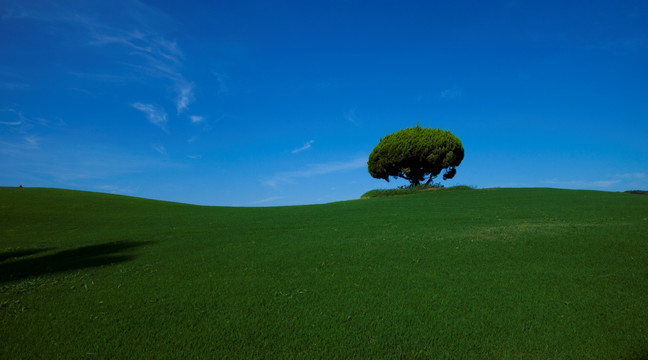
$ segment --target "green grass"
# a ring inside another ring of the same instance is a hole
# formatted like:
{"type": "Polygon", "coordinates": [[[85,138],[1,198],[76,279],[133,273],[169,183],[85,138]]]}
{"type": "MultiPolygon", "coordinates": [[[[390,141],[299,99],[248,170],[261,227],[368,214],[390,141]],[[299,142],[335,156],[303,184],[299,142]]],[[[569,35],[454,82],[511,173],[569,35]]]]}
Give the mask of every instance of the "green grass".
{"type": "Polygon", "coordinates": [[[467,191],[427,191],[407,196],[385,197],[320,205],[270,208],[202,207],[103,194],[47,189],[0,188],[0,359],[217,358],[347,358],[646,359],[648,355],[648,197],[622,193],[545,189],[487,189],[467,191]]]}

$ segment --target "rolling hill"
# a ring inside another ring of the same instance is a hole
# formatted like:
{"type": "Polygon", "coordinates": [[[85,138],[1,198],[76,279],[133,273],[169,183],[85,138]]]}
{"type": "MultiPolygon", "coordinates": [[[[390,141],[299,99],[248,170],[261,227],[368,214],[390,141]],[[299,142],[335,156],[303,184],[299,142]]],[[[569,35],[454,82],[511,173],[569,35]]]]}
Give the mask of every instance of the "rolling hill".
{"type": "Polygon", "coordinates": [[[443,191],[306,206],[266,208],[207,207],[80,191],[31,188],[0,188],[0,358],[133,358],[518,358],[643,359],[648,357],[648,197],[634,194],[550,189],[495,189],[443,191]]]}

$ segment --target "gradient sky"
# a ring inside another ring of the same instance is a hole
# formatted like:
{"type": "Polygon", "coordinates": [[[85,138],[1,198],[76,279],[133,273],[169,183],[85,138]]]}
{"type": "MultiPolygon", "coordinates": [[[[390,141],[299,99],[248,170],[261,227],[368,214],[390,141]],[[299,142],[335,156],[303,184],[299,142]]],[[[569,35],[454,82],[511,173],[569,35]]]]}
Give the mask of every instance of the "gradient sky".
{"type": "Polygon", "coordinates": [[[368,155],[383,135],[418,124],[452,131],[463,143],[466,157],[447,186],[462,184],[480,187],[550,187],[615,191],[648,188],[648,1],[226,1],[64,1],[0,0],[0,185],[80,189],[207,205],[264,206],[319,203],[359,198],[366,190],[403,186],[406,182],[371,179],[366,166],[368,155]]]}

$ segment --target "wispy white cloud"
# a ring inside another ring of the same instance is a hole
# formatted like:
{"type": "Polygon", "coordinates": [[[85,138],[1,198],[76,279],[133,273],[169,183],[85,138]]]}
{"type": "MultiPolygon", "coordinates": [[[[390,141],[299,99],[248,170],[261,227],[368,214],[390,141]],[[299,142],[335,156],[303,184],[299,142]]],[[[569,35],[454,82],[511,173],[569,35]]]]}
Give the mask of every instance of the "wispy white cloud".
{"type": "Polygon", "coordinates": [[[607,188],[611,187],[620,183],[620,180],[596,180],[598,181],[585,182],[590,186],[596,188],[607,188]]]}
{"type": "Polygon", "coordinates": [[[133,194],[137,192],[136,188],[131,187],[127,187],[114,185],[97,185],[92,188],[94,189],[103,192],[107,192],[113,194],[133,194]]]}
{"type": "Polygon", "coordinates": [[[271,197],[265,198],[257,201],[249,202],[248,205],[255,205],[267,203],[276,201],[281,199],[284,197],[278,196],[273,196],[271,197]]]}
{"type": "Polygon", "coordinates": [[[183,54],[175,41],[170,41],[158,35],[150,33],[144,33],[139,30],[127,31],[103,25],[96,24],[88,25],[93,31],[92,38],[88,44],[97,46],[115,44],[123,45],[131,51],[131,54],[145,57],[154,64],[169,62],[176,64],[181,64],[183,54]]]}
{"type": "Polygon", "coordinates": [[[635,172],[633,173],[628,173],[618,174],[614,176],[621,179],[631,180],[644,179],[648,178],[648,174],[641,172],[635,172]]]}
{"type": "Polygon", "coordinates": [[[350,122],[357,127],[359,126],[359,119],[357,115],[357,111],[356,108],[351,108],[345,113],[344,118],[348,121],[350,122]]]}
{"type": "MultiPolygon", "coordinates": [[[[75,27],[83,31],[77,31],[70,41],[91,47],[109,47],[112,52],[120,55],[120,64],[135,71],[139,75],[170,80],[170,87],[175,93],[174,100],[178,114],[185,110],[195,99],[193,93],[194,84],[186,79],[183,73],[184,52],[176,41],[164,34],[166,26],[174,22],[169,17],[156,8],[135,0],[117,1],[114,6],[124,8],[118,23],[100,13],[100,10],[67,6],[54,2],[37,5],[27,2],[17,2],[8,8],[2,15],[3,19],[26,19],[50,23],[54,26],[63,25],[70,29],[75,27]]],[[[85,74],[72,71],[74,75],[90,77],[94,76],[98,79],[114,81],[133,81],[133,74],[85,74]]]]}
{"type": "MultiPolygon", "coordinates": [[[[126,174],[146,173],[154,169],[166,169],[172,171],[179,171],[185,169],[185,165],[152,155],[148,156],[138,156],[122,149],[106,148],[98,144],[77,144],[73,147],[62,145],[59,139],[51,137],[43,139],[41,149],[26,149],[22,151],[16,151],[10,156],[0,156],[0,162],[10,170],[9,174],[5,173],[0,175],[3,179],[17,179],[8,183],[14,182],[52,187],[70,187],[91,189],[95,186],[123,181],[126,174]]],[[[0,154],[7,150],[0,142],[0,154]]]]}
{"type": "Polygon", "coordinates": [[[23,122],[18,120],[16,121],[0,121],[0,125],[13,126],[18,126],[22,124],[23,124],[23,122]]]}
{"type": "Polygon", "coordinates": [[[130,67],[138,71],[153,77],[171,80],[172,86],[176,94],[175,101],[177,113],[181,113],[187,109],[189,105],[195,101],[194,92],[195,84],[187,80],[181,71],[184,55],[177,43],[154,33],[145,33],[138,30],[127,32],[111,28],[103,28],[94,33],[94,37],[90,44],[95,46],[120,45],[129,51],[130,55],[138,57],[145,62],[125,63],[130,67]]]}
{"type": "Polygon", "coordinates": [[[152,104],[146,104],[137,102],[131,104],[132,107],[144,113],[149,121],[153,124],[161,128],[163,131],[168,132],[167,125],[167,115],[164,109],[156,105],[152,104]]]}
{"type": "Polygon", "coordinates": [[[0,140],[0,154],[11,155],[16,155],[22,153],[40,149],[41,138],[34,136],[19,136],[21,137],[14,138],[8,141],[0,140]]]}
{"type": "Polygon", "coordinates": [[[0,118],[3,118],[0,121],[0,125],[11,126],[18,126],[27,124],[28,120],[21,111],[18,111],[12,108],[7,109],[0,109],[0,118]]]}
{"type": "Polygon", "coordinates": [[[39,147],[40,141],[40,140],[38,137],[34,136],[26,136],[24,139],[26,144],[31,147],[35,148],[39,147]]]}
{"type": "Polygon", "coordinates": [[[295,183],[297,179],[314,177],[366,167],[366,157],[360,157],[344,162],[331,162],[307,165],[305,170],[292,171],[286,172],[279,172],[267,179],[262,180],[262,184],[273,187],[283,184],[288,184],[295,183]]]}
{"type": "Polygon", "coordinates": [[[28,10],[24,5],[26,4],[15,3],[3,9],[3,13],[1,17],[2,20],[15,19],[30,19],[44,21],[52,21],[52,19],[57,19],[62,16],[58,14],[45,14],[45,12],[41,12],[34,10],[30,9],[28,10]]]}
{"type": "Polygon", "coordinates": [[[192,123],[197,124],[202,122],[206,119],[205,118],[204,116],[191,115],[193,116],[190,116],[190,119],[192,123]]]}
{"type": "Polygon", "coordinates": [[[554,180],[549,180],[543,181],[543,183],[552,186],[587,189],[588,188],[609,188],[620,183],[620,180],[554,180]]]}
{"type": "Polygon", "coordinates": [[[638,187],[644,187],[648,186],[648,174],[641,172],[629,173],[611,174],[602,179],[582,180],[557,180],[555,179],[543,181],[543,183],[552,186],[583,189],[585,189],[619,190],[638,187]]]}
{"type": "Polygon", "coordinates": [[[82,13],[78,8],[68,7],[56,2],[36,4],[31,4],[27,2],[20,2],[15,6],[6,10],[1,19],[26,19],[57,24],[62,24],[78,26],[85,30],[80,38],[88,40],[88,45],[108,45],[117,44],[122,45],[129,49],[132,54],[148,56],[157,61],[168,61],[180,64],[183,54],[181,50],[175,41],[169,40],[159,34],[154,18],[160,18],[161,12],[155,8],[144,4],[139,1],[132,1],[127,0],[113,6],[123,6],[125,16],[121,16],[119,26],[102,21],[103,16],[99,13],[91,13],[87,7],[82,13]],[[130,29],[125,29],[124,24],[129,24],[130,29]]]}
{"type": "Polygon", "coordinates": [[[444,99],[453,100],[451,99],[456,99],[462,96],[462,91],[458,88],[455,86],[452,87],[447,89],[442,90],[440,93],[440,97],[444,99]]]}
{"type": "Polygon", "coordinates": [[[167,151],[165,147],[161,145],[153,145],[153,149],[157,152],[164,156],[166,156],[168,155],[167,151]]]}
{"type": "Polygon", "coordinates": [[[307,150],[311,148],[313,143],[314,143],[314,140],[311,140],[309,141],[301,147],[292,150],[293,155],[294,154],[307,150]]]}
{"type": "Polygon", "coordinates": [[[172,86],[176,94],[175,101],[177,113],[181,113],[187,109],[189,105],[195,101],[194,90],[195,84],[187,80],[181,70],[183,65],[184,55],[177,42],[173,41],[153,32],[144,32],[139,30],[129,31],[104,26],[99,28],[95,26],[92,39],[89,44],[95,46],[120,45],[129,51],[130,55],[144,60],[144,62],[127,63],[125,64],[138,71],[153,77],[171,80],[172,86]]]}
{"type": "Polygon", "coordinates": [[[219,72],[213,72],[213,74],[216,78],[217,82],[217,95],[224,95],[228,94],[229,90],[227,83],[228,76],[226,74],[219,72]]]}
{"type": "Polygon", "coordinates": [[[177,113],[179,114],[186,110],[189,104],[195,100],[193,91],[194,85],[191,83],[182,83],[178,85],[178,95],[176,101],[176,105],[177,113]]]}
{"type": "Polygon", "coordinates": [[[132,80],[132,75],[125,74],[121,74],[91,73],[86,72],[70,71],[69,74],[79,78],[91,79],[105,83],[109,82],[114,83],[124,83],[128,82],[132,80]]]}
{"type": "Polygon", "coordinates": [[[15,133],[23,135],[28,134],[33,130],[37,128],[55,128],[64,126],[65,122],[59,118],[49,119],[38,117],[26,116],[22,111],[12,108],[8,108],[6,109],[0,109],[0,124],[8,127],[14,131],[15,133]]]}

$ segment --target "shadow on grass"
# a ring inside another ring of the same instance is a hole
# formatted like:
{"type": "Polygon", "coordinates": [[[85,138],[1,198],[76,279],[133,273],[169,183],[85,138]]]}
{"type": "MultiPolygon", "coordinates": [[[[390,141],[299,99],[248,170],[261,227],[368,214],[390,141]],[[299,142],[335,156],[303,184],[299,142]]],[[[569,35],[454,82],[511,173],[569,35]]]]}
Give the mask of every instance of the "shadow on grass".
{"type": "MultiPolygon", "coordinates": [[[[2,263],[0,263],[0,283],[19,280],[26,278],[51,274],[124,262],[133,259],[135,255],[122,253],[154,242],[148,241],[143,242],[129,241],[120,241],[108,243],[81,247],[74,249],[61,251],[54,254],[2,263]]],[[[14,251],[0,254],[0,261],[12,258],[22,257],[46,251],[49,249],[35,249],[31,250],[14,251]]]]}
{"type": "Polygon", "coordinates": [[[43,248],[41,249],[33,249],[21,250],[9,251],[1,253],[0,254],[0,262],[14,258],[18,258],[27,256],[47,251],[51,250],[53,248],[43,248]]]}

